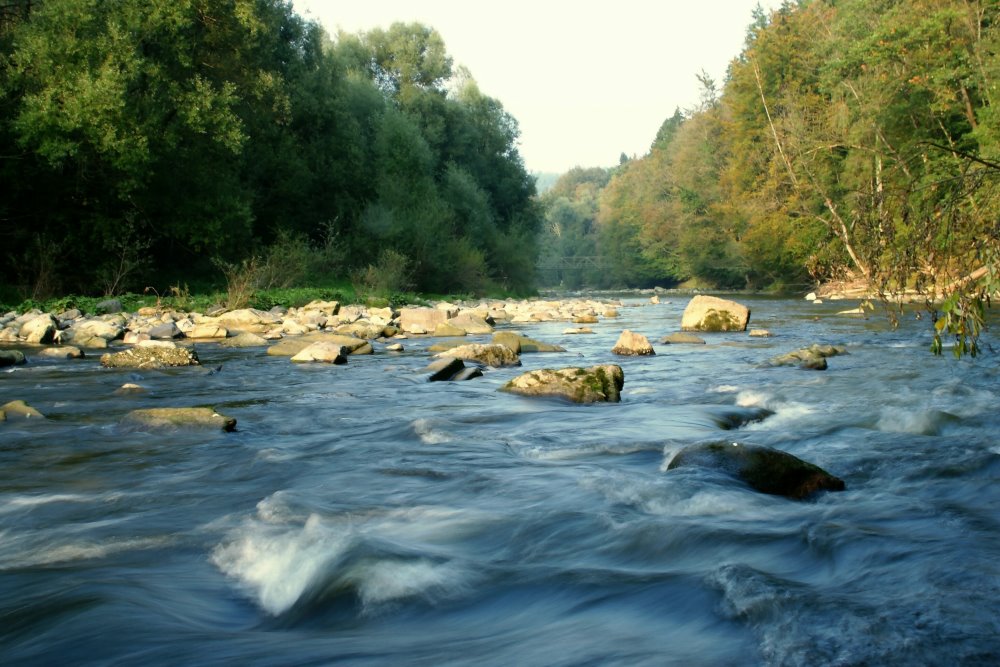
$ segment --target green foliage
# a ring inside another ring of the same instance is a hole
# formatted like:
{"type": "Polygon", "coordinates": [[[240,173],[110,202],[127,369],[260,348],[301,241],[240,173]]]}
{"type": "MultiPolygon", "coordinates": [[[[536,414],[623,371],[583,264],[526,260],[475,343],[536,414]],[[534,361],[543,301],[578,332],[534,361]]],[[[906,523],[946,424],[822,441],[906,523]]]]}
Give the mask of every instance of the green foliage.
{"type": "Polygon", "coordinates": [[[412,287],[412,268],[410,260],[403,254],[393,249],[385,249],[380,254],[377,262],[355,271],[351,278],[355,293],[360,300],[365,301],[372,297],[389,299],[391,295],[406,291],[412,287]]]}
{"type": "MultiPolygon", "coordinates": [[[[599,195],[599,248],[613,260],[608,273],[620,284],[635,284],[651,276],[727,288],[805,287],[816,281],[856,278],[887,299],[926,299],[936,316],[935,351],[941,351],[943,338],[954,337],[956,355],[977,354],[988,302],[1000,293],[1000,285],[983,277],[997,273],[1000,241],[1000,119],[994,93],[1000,69],[1000,5],[959,0],[848,0],[841,2],[813,1],[784,4],[774,12],[755,11],[742,54],[732,62],[723,89],[703,73],[697,77],[704,91],[698,106],[665,119],[647,155],[619,167],[599,195]]],[[[574,200],[562,192],[546,199],[550,229],[562,231],[574,200]]],[[[560,234],[549,232],[543,257],[558,255],[560,234]]]]}
{"type": "Polygon", "coordinates": [[[425,25],[407,24],[331,40],[320,27],[297,16],[287,0],[238,0],[226,3],[54,0],[31,4],[2,35],[0,55],[0,178],[5,186],[0,202],[0,283],[11,285],[17,301],[68,292],[119,294],[148,285],[217,282],[220,267],[226,274],[228,302],[246,304],[260,291],[343,278],[375,261],[385,248],[402,254],[412,269],[412,287],[424,290],[474,290],[532,274],[520,271],[519,254],[534,259],[534,233],[541,224],[532,182],[517,152],[518,126],[498,101],[482,94],[466,71],[454,72],[441,35],[425,25]]]}

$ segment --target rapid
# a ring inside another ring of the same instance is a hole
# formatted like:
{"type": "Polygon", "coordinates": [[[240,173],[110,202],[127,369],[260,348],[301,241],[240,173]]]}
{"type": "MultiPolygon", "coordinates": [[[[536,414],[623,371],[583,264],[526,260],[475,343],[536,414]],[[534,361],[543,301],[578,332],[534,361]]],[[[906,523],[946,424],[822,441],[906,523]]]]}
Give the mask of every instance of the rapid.
{"type": "Polygon", "coordinates": [[[623,298],[619,317],[592,325],[593,335],[565,335],[565,321],[500,327],[564,346],[565,353],[522,354],[523,368],[492,369],[468,382],[426,382],[431,337],[404,340],[405,352],[351,358],[346,366],[298,365],[258,350],[197,344],[203,367],[141,372],[101,368],[95,356],[69,362],[29,358],[29,364],[0,370],[0,402],[23,399],[49,418],[0,423],[0,663],[7,665],[329,665],[1000,665],[1000,363],[991,349],[975,360],[930,355],[931,324],[907,312],[896,330],[878,310],[865,317],[836,314],[858,304],[737,296],[752,309],[751,326],[770,329],[772,338],[749,338],[746,333],[705,334],[706,345],[657,345],[659,337],[677,330],[687,297],[672,294],[657,306],[635,296],[623,298]],[[691,444],[729,441],[775,447],[820,466],[846,481],[847,490],[798,501],[759,493],[738,480],[701,468],[666,469],[675,452],[691,444]],[[585,406],[500,393],[498,387],[526,369],[618,363],[626,374],[621,403],[585,406]],[[121,425],[123,415],[137,407],[209,405],[238,420],[237,431],[143,431],[121,425]],[[823,372],[765,366],[768,358],[815,343],[847,346],[823,372]],[[657,351],[653,357],[617,358],[609,352],[623,328],[647,335],[657,351]],[[126,381],[145,386],[143,395],[114,395],[126,381]]]}

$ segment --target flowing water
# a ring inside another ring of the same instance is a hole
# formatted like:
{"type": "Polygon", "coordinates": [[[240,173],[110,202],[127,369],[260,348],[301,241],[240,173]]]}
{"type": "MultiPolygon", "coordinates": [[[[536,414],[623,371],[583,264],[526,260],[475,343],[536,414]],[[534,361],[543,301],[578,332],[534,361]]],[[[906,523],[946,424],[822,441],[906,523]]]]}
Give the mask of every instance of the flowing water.
{"type": "Polygon", "coordinates": [[[262,352],[197,345],[205,368],[137,372],[101,369],[96,358],[60,362],[37,360],[0,372],[0,402],[22,398],[49,418],[0,423],[0,660],[1,664],[396,665],[1000,665],[1000,366],[994,353],[962,361],[929,355],[930,324],[907,315],[897,331],[878,312],[867,319],[834,314],[857,304],[747,298],[753,326],[769,328],[776,336],[757,340],[742,333],[709,335],[706,346],[655,345],[655,339],[678,328],[686,296],[658,305],[626,298],[619,320],[601,320],[593,335],[563,336],[566,322],[507,327],[568,348],[565,354],[523,354],[524,369],[489,370],[484,377],[464,383],[426,383],[427,339],[406,341],[406,352],[351,358],[348,366],[301,366],[262,352]],[[800,502],[758,493],[738,481],[704,468],[665,469],[674,453],[692,443],[734,441],[780,448],[843,477],[848,489],[800,502]],[[583,406],[498,393],[497,387],[525,369],[619,363],[626,374],[621,404],[583,406]],[[119,425],[131,408],[207,404],[239,420],[237,432],[142,432],[119,425]],[[815,342],[847,345],[849,355],[830,358],[827,372],[763,367],[768,358],[815,342]],[[614,358],[609,352],[623,327],[654,340],[655,358],[614,358]],[[148,392],[133,397],[113,394],[125,382],[139,382],[148,392]]]}

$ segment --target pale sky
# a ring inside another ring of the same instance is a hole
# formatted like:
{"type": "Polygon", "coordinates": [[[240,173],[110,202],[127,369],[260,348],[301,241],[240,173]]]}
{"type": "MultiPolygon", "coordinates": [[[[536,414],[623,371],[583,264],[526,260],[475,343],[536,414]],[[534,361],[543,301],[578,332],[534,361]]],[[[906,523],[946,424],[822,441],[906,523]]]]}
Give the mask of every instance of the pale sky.
{"type": "MultiPolygon", "coordinates": [[[[559,0],[496,0],[488,3],[469,0],[294,0],[295,10],[307,18],[318,20],[333,35],[340,29],[353,33],[391,25],[394,21],[418,21],[438,30],[455,65],[466,65],[484,94],[494,97],[518,120],[521,132],[519,149],[528,171],[562,173],[574,167],[616,166],[620,154],[645,155],[662,121],[679,106],[682,110],[696,104],[700,87],[694,75],[704,69],[721,87],[728,63],[740,53],[756,0],[606,0],[600,3],[559,0]]],[[[765,10],[778,6],[781,0],[760,0],[765,10]]]]}

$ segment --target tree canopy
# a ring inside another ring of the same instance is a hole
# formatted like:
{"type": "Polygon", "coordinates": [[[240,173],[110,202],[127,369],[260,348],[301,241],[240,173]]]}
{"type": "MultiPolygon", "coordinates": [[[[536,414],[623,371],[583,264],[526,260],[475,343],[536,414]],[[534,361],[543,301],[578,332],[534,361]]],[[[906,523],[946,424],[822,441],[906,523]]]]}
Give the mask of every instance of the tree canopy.
{"type": "Polygon", "coordinates": [[[4,281],[25,295],[44,296],[58,291],[112,292],[161,280],[211,280],[218,274],[213,261],[240,262],[280,239],[294,238],[309,244],[336,243],[340,265],[326,267],[331,274],[346,275],[391,251],[405,263],[416,289],[474,291],[490,287],[529,290],[535,261],[535,234],[542,222],[532,182],[517,151],[518,126],[500,102],[481,93],[468,71],[455,72],[441,36],[427,25],[396,23],[387,30],[331,36],[296,14],[286,0],[49,0],[19,5],[0,19],[0,211],[4,281]]]}
{"type": "Polygon", "coordinates": [[[1000,68],[1000,4],[985,0],[804,0],[786,3],[770,14],[757,10],[742,52],[732,62],[722,88],[703,73],[698,77],[704,91],[697,107],[675,112],[663,122],[647,155],[620,165],[600,194],[594,236],[600,253],[642,271],[618,272],[613,281],[622,285],[687,281],[722,288],[802,288],[820,281],[856,278],[889,298],[908,293],[945,300],[936,331],[957,335],[956,352],[975,351],[975,335],[982,323],[982,304],[1000,288],[1000,116],[993,105],[1000,68]]]}

